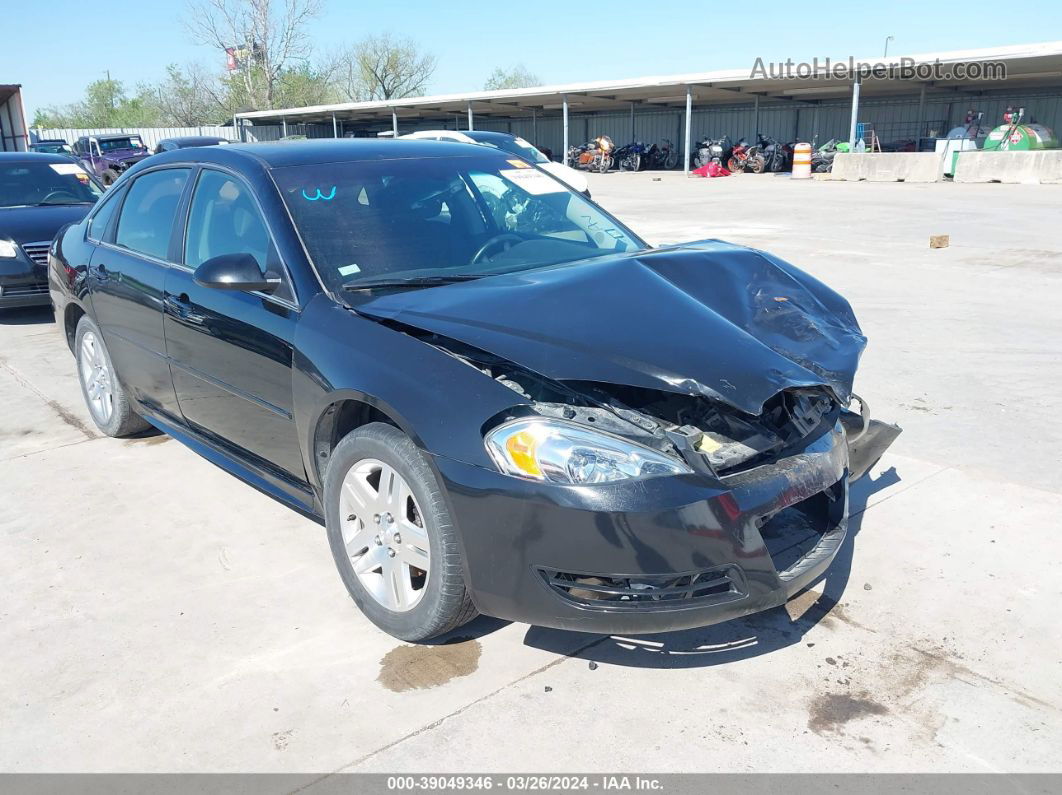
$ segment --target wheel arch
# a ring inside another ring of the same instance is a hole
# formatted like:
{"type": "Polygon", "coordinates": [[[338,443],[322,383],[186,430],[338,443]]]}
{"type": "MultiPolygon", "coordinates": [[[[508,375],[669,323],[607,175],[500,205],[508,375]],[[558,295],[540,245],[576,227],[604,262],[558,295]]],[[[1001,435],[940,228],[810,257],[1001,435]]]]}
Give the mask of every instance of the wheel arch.
{"type": "Polygon", "coordinates": [[[309,474],[316,488],[323,488],[323,476],[330,458],[337,444],[347,435],[358,428],[374,422],[381,422],[396,427],[412,439],[417,446],[423,449],[423,443],[404,419],[389,405],[369,395],[351,390],[329,394],[325,402],[315,414],[311,425],[309,474]]]}
{"type": "Polygon", "coordinates": [[[81,318],[87,314],[86,310],[79,304],[74,301],[69,301],[63,311],[63,326],[66,339],[70,350],[74,350],[75,339],[77,326],[81,318]]]}

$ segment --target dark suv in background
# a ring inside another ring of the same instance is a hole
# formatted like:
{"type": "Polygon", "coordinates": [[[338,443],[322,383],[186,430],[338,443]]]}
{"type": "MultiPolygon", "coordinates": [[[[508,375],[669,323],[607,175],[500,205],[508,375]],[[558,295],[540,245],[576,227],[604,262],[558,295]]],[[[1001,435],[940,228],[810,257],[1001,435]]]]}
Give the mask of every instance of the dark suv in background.
{"type": "Polygon", "coordinates": [[[101,180],[104,186],[109,186],[115,182],[120,174],[133,165],[150,156],[151,153],[137,134],[110,134],[112,135],[81,136],[74,145],[74,151],[87,170],[101,180]]]}

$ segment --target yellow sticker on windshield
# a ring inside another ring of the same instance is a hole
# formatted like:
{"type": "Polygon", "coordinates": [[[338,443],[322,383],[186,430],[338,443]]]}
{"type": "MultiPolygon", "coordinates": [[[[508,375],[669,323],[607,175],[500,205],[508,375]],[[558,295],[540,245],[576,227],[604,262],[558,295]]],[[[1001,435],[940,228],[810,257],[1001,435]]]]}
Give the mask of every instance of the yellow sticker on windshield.
{"type": "Polygon", "coordinates": [[[530,168],[532,167],[524,161],[520,160],[511,159],[506,161],[515,167],[523,169],[530,168]]]}

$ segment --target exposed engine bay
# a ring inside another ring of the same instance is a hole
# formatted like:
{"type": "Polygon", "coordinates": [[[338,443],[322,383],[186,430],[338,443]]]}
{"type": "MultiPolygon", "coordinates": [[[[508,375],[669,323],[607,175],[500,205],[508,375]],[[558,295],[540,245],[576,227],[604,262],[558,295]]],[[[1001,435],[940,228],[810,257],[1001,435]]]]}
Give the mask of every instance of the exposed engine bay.
{"type": "Polygon", "coordinates": [[[856,413],[846,412],[827,387],[795,388],[781,392],[764,404],[764,411],[755,417],[708,398],[639,387],[593,382],[551,380],[491,354],[443,336],[391,323],[481,372],[524,398],[531,413],[558,418],[622,437],[683,459],[695,470],[720,475],[736,472],[774,459],[830,429],[843,413],[852,414],[848,424],[855,429],[863,422],[856,413]]]}

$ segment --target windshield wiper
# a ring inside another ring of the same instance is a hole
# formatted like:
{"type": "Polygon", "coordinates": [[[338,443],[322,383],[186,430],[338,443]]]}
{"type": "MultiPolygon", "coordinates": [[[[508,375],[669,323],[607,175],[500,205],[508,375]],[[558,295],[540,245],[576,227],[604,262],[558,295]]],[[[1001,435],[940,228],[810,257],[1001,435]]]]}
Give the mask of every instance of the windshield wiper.
{"type": "Polygon", "coordinates": [[[418,277],[370,279],[344,284],[343,289],[349,291],[358,291],[376,288],[390,287],[401,288],[414,288],[438,286],[482,278],[482,274],[452,274],[454,275],[424,276],[418,277]]]}

